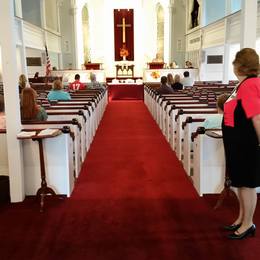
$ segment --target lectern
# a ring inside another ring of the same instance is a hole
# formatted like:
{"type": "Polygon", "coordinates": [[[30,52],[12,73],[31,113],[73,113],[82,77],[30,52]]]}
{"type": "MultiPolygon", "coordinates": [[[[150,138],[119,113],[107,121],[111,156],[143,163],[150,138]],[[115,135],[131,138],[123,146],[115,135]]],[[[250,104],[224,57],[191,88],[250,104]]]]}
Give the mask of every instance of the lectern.
{"type": "Polygon", "coordinates": [[[84,65],[86,70],[100,70],[101,68],[101,63],[85,63],[84,65]]]}
{"type": "Polygon", "coordinates": [[[151,69],[163,69],[165,64],[164,62],[151,62],[149,63],[148,64],[148,68],[151,69]]]}

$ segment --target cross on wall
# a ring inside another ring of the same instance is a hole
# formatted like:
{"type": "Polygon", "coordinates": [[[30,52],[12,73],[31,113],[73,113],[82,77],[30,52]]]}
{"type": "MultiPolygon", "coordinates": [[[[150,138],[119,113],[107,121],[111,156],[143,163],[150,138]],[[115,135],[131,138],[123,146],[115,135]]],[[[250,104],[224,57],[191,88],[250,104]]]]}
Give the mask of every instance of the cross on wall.
{"type": "Polygon", "coordinates": [[[117,27],[122,27],[122,42],[125,43],[126,43],[126,29],[127,27],[131,27],[131,24],[126,24],[125,22],[125,18],[122,18],[122,24],[117,24],[117,27]]]}

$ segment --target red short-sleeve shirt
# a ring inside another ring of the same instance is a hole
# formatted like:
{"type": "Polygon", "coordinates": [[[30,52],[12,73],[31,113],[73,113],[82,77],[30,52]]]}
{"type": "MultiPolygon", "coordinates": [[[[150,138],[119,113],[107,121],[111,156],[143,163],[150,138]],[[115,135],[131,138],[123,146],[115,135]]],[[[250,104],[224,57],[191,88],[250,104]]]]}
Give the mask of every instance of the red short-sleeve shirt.
{"type": "Polygon", "coordinates": [[[75,82],[70,83],[69,89],[70,88],[72,90],[84,90],[85,89],[85,85],[78,80],[73,81],[75,82]]]}
{"type": "Polygon", "coordinates": [[[242,106],[246,114],[247,118],[251,118],[259,114],[260,114],[260,78],[250,78],[241,83],[241,84],[238,89],[236,98],[233,99],[225,103],[224,108],[224,125],[234,127],[234,112],[237,104],[237,100],[241,100],[242,106]]]}
{"type": "Polygon", "coordinates": [[[243,82],[238,90],[237,95],[237,99],[242,101],[241,102],[243,107],[246,114],[247,118],[251,118],[259,114],[260,114],[260,78],[250,78],[243,82]]]}

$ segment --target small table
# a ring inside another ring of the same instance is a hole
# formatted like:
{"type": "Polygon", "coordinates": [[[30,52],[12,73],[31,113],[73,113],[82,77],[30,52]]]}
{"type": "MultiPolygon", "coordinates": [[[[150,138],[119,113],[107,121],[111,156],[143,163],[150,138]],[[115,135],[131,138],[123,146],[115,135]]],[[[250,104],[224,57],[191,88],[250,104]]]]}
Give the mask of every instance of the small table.
{"type": "Polygon", "coordinates": [[[112,84],[108,83],[109,98],[110,102],[112,100],[132,100],[134,99],[139,100],[143,100],[144,98],[144,88],[143,84],[138,84],[132,83],[126,84],[128,83],[118,84],[112,84]]]}
{"type": "Polygon", "coordinates": [[[30,136],[23,137],[19,136],[16,138],[21,139],[32,139],[33,141],[37,141],[39,145],[40,168],[41,172],[41,187],[37,190],[36,197],[37,198],[41,197],[40,198],[40,212],[43,212],[44,208],[44,197],[49,194],[55,196],[57,196],[56,195],[55,191],[51,188],[47,186],[46,178],[45,165],[43,149],[43,139],[48,138],[56,137],[57,135],[61,134],[61,131],[57,129],[56,130],[55,134],[43,135],[39,135],[37,134],[30,136]]]}

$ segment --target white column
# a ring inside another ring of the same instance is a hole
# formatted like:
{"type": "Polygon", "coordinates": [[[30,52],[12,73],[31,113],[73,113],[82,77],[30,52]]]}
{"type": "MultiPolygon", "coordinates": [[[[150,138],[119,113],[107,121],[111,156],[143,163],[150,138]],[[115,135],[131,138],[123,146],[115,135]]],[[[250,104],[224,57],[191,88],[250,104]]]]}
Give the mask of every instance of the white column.
{"type": "MultiPolygon", "coordinates": [[[[21,68],[22,73],[26,75],[27,79],[28,77],[28,73],[26,61],[26,54],[24,38],[23,27],[23,20],[21,19],[19,19],[19,29],[21,33],[21,46],[19,46],[21,53],[21,68]]],[[[15,16],[16,16],[20,18],[23,18],[22,11],[22,5],[21,0],[16,0],[14,1],[14,5],[15,11],[16,9],[15,16]]],[[[17,19],[18,21],[18,18],[17,19]]]]}
{"type": "MultiPolygon", "coordinates": [[[[61,33],[60,14],[61,16],[60,8],[62,7],[63,1],[64,0],[58,0],[57,3],[58,19],[58,32],[61,33]]],[[[62,54],[63,56],[62,49],[62,41],[60,36],[60,40],[59,43],[61,52],[59,53],[58,54],[58,62],[59,66],[58,69],[63,69],[63,61],[62,54]]]]}
{"type": "Polygon", "coordinates": [[[15,0],[15,7],[16,13],[14,14],[18,17],[22,18],[22,5],[21,0],[15,0]]]}
{"type": "Polygon", "coordinates": [[[227,38],[229,33],[229,29],[230,23],[228,19],[229,18],[225,19],[225,40],[224,49],[223,66],[223,77],[222,82],[224,83],[228,83],[229,81],[229,74],[230,52],[230,45],[227,41],[227,38]]]}
{"type": "Polygon", "coordinates": [[[45,0],[41,0],[41,24],[42,28],[44,28],[43,34],[43,38],[44,42],[43,44],[47,44],[47,48],[48,46],[47,31],[46,20],[47,14],[46,16],[45,0]]]}
{"type": "Polygon", "coordinates": [[[174,43],[173,38],[174,34],[173,17],[173,6],[171,5],[168,7],[169,11],[169,60],[168,58],[169,62],[169,63],[173,61],[173,41],[174,43]]]}
{"type": "Polygon", "coordinates": [[[169,64],[170,60],[169,61],[170,55],[170,38],[169,32],[170,24],[170,15],[168,9],[167,11],[167,6],[166,6],[162,8],[164,8],[164,62],[168,64],[169,64]]]}
{"type": "Polygon", "coordinates": [[[5,22],[0,23],[0,35],[4,35],[0,40],[3,74],[3,80],[5,99],[6,124],[7,126],[7,140],[8,154],[9,168],[10,188],[11,202],[18,202],[23,200],[25,195],[24,192],[23,166],[22,151],[20,141],[17,140],[16,135],[21,130],[20,115],[20,103],[17,83],[18,81],[17,68],[16,53],[15,34],[14,11],[13,1],[2,1],[0,11],[0,18],[5,22]]]}
{"type": "Polygon", "coordinates": [[[22,59],[21,61],[23,74],[25,74],[28,79],[28,71],[26,61],[26,49],[24,37],[24,29],[23,31],[24,25],[23,20],[20,21],[21,25],[21,38],[22,42],[21,49],[21,59],[22,59]]]}
{"type": "Polygon", "coordinates": [[[256,40],[257,20],[257,0],[242,0],[241,19],[241,39],[240,43],[241,49],[247,47],[251,48],[255,48],[256,46],[256,40]]]}
{"type": "Polygon", "coordinates": [[[229,63],[231,62],[230,59],[230,44],[226,43],[224,45],[224,55],[223,59],[224,57],[223,64],[223,77],[222,82],[226,84],[229,82],[229,63]]]}
{"type": "Polygon", "coordinates": [[[84,63],[84,57],[82,31],[82,17],[78,4],[79,3],[75,0],[71,0],[71,13],[73,17],[73,27],[74,31],[75,47],[75,51],[74,53],[76,69],[81,69],[81,64],[84,63]],[[78,31],[81,30],[81,32],[78,31]]]}

